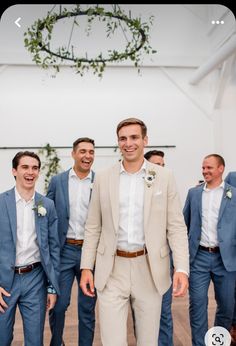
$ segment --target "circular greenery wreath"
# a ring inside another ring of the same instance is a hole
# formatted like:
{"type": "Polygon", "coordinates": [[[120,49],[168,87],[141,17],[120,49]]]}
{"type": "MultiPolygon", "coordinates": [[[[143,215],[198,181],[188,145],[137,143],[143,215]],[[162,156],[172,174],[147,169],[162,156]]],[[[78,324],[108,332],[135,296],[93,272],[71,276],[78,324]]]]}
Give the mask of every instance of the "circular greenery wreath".
{"type": "MultiPolygon", "coordinates": [[[[44,68],[52,66],[59,72],[61,63],[65,60],[72,62],[76,72],[83,76],[84,72],[92,69],[94,73],[101,77],[108,62],[120,62],[129,59],[132,61],[135,67],[140,67],[142,49],[147,54],[152,54],[157,52],[151,48],[149,41],[149,32],[150,28],[148,23],[142,23],[140,18],[131,18],[131,14],[128,16],[122,11],[118,5],[114,5],[113,12],[107,11],[102,7],[98,6],[82,10],[78,4],[73,10],[61,9],[59,14],[55,13],[49,14],[43,19],[38,19],[24,34],[24,42],[25,46],[33,56],[33,61],[44,68]],[[60,47],[53,51],[50,48],[50,42],[52,38],[52,34],[55,23],[64,18],[74,17],[74,24],[79,25],[77,21],[77,16],[88,16],[88,22],[87,35],[91,30],[92,21],[96,18],[106,23],[106,30],[108,38],[118,27],[122,28],[123,32],[127,30],[121,25],[125,23],[132,35],[132,39],[128,41],[123,52],[115,50],[108,50],[105,58],[101,53],[97,56],[93,58],[83,57],[74,57],[73,45],[66,47],[60,47]],[[46,34],[42,35],[44,30],[46,30],[46,34]]],[[[150,24],[153,24],[153,15],[149,19],[150,24]]]]}

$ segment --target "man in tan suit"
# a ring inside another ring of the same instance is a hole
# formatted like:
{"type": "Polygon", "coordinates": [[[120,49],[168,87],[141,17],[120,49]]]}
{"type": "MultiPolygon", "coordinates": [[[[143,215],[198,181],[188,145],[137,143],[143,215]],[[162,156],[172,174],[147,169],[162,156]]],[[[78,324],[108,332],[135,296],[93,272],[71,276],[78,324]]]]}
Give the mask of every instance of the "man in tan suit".
{"type": "Polygon", "coordinates": [[[168,289],[171,283],[170,275],[169,242],[173,255],[174,265],[176,269],[173,280],[173,293],[174,297],[185,296],[188,286],[189,259],[187,233],[178,194],[172,173],[167,169],[150,163],[144,159],[144,148],[147,144],[147,128],[141,120],[134,118],[129,118],[120,122],[117,127],[118,142],[123,158],[123,162],[96,174],[92,197],[85,229],[85,235],[81,263],[82,275],[80,284],[84,293],[89,296],[94,296],[93,268],[95,264],[95,285],[98,297],[101,337],[103,346],[127,346],[127,319],[129,302],[131,302],[135,317],[135,332],[138,346],[156,346],[157,343],[162,296],[168,289]]]}

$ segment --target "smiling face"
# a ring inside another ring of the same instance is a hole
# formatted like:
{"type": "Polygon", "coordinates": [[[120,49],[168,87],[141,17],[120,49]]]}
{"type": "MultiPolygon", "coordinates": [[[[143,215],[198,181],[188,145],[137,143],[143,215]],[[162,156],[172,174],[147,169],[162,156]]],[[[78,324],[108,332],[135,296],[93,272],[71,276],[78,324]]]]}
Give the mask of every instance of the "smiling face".
{"type": "Polygon", "coordinates": [[[124,162],[130,163],[141,162],[143,161],[144,149],[144,148],[147,144],[148,140],[147,136],[142,137],[142,133],[141,126],[138,124],[135,124],[131,125],[124,126],[119,130],[118,135],[118,144],[124,159],[124,162]]]}
{"type": "Polygon", "coordinates": [[[16,186],[19,191],[29,191],[34,190],[35,186],[35,184],[39,176],[39,171],[40,171],[38,159],[28,156],[24,156],[19,159],[19,162],[17,166],[17,167],[12,169],[12,172],[16,179],[16,186]]]}
{"type": "Polygon", "coordinates": [[[207,187],[210,188],[212,187],[213,188],[221,184],[222,180],[222,175],[224,171],[224,165],[220,164],[216,157],[212,156],[208,157],[203,160],[202,169],[202,173],[207,184],[207,187]]]}
{"type": "Polygon", "coordinates": [[[74,160],[74,169],[78,176],[81,177],[86,176],[90,171],[92,165],[94,161],[94,147],[92,143],[86,142],[80,142],[72,152],[72,156],[74,160]]]}

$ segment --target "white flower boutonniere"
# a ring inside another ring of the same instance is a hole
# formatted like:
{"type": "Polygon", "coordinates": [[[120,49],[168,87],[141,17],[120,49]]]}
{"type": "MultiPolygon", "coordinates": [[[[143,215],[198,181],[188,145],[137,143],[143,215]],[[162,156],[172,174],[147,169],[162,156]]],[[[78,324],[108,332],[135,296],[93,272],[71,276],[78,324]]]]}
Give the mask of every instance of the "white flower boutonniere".
{"type": "Polygon", "coordinates": [[[156,172],[151,170],[147,172],[149,173],[145,175],[144,179],[147,186],[150,187],[153,183],[156,177],[156,172]]]}
{"type": "Polygon", "coordinates": [[[232,192],[230,188],[229,187],[226,191],[226,195],[225,196],[229,199],[233,198],[232,197],[232,192]]]}
{"type": "Polygon", "coordinates": [[[47,214],[47,210],[46,209],[43,205],[42,201],[39,201],[37,205],[35,205],[32,209],[37,212],[38,216],[45,216],[47,214]]]}

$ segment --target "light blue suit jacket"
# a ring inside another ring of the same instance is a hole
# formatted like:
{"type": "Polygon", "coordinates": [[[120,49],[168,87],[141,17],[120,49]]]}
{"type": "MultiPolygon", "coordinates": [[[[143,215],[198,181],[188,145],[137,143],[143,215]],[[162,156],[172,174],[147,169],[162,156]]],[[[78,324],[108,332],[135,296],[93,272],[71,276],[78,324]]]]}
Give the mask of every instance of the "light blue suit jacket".
{"type": "MultiPolygon", "coordinates": [[[[219,213],[217,227],[217,232],[221,256],[225,269],[230,272],[232,271],[236,271],[236,204],[236,188],[233,187],[226,183],[225,186],[221,203],[219,213]],[[229,189],[232,193],[232,197],[230,199],[226,194],[229,189]]],[[[204,184],[198,186],[190,189],[187,196],[183,212],[188,231],[189,242],[190,260],[190,264],[193,262],[197,253],[201,237],[202,213],[202,195],[204,184]]]]}
{"type": "MultiPolygon", "coordinates": [[[[35,202],[36,206],[40,200],[47,211],[46,216],[39,216],[35,211],[35,225],[37,236],[37,240],[39,247],[41,259],[41,263],[48,279],[59,295],[59,286],[58,282],[60,266],[60,250],[57,229],[57,218],[54,204],[51,200],[36,192],[35,193],[35,202]]],[[[14,270],[16,258],[16,240],[17,220],[15,194],[15,188],[0,194],[0,286],[9,292],[12,286],[14,277],[14,270]]]]}
{"type": "Polygon", "coordinates": [[[228,174],[225,179],[225,183],[226,182],[231,185],[235,187],[236,187],[236,171],[234,172],[232,172],[228,173],[228,174]]]}
{"type": "MultiPolygon", "coordinates": [[[[54,176],[51,180],[48,188],[47,197],[53,200],[55,204],[56,209],[58,218],[58,230],[61,249],[65,243],[68,229],[69,225],[70,210],[69,203],[69,186],[68,182],[70,169],[66,171],[54,176]]],[[[92,183],[94,179],[94,173],[92,170],[92,183]]]]}

